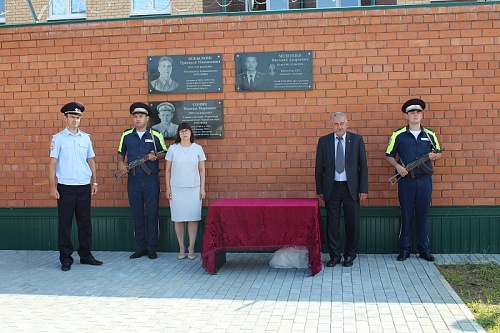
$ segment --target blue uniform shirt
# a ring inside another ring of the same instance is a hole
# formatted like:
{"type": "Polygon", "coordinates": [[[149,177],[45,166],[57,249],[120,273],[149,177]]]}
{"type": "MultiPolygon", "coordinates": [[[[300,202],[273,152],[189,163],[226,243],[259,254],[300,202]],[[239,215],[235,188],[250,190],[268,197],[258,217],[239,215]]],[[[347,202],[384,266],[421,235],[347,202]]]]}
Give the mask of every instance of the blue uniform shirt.
{"type": "Polygon", "coordinates": [[[86,185],[90,183],[92,172],[86,159],[95,157],[90,138],[90,135],[79,130],[76,134],[72,134],[67,128],[52,137],[50,156],[57,159],[56,168],[56,174],[59,184],[68,185],[86,185]]]}
{"type": "MultiPolygon", "coordinates": [[[[441,150],[440,145],[434,132],[430,129],[421,127],[421,130],[416,139],[409,129],[409,125],[393,132],[386,151],[386,156],[395,157],[399,154],[399,165],[402,161],[405,165],[419,158],[423,155],[429,153],[433,149],[441,150]]],[[[414,169],[415,177],[427,175],[425,171],[419,168],[414,169]]],[[[430,160],[425,163],[429,170],[433,168],[430,160]]]]}
{"type": "MultiPolygon", "coordinates": [[[[127,155],[127,161],[130,162],[135,160],[155,150],[155,144],[157,152],[164,150],[166,152],[167,148],[162,135],[158,132],[147,127],[146,131],[140,139],[135,128],[126,130],[122,134],[118,149],[118,153],[123,156],[127,155]],[[153,141],[153,136],[155,141],[154,145],[153,141]]],[[[146,161],[145,164],[151,170],[151,174],[159,174],[159,161],[146,161]]],[[[147,175],[141,167],[135,169],[136,175],[147,175]]]]}

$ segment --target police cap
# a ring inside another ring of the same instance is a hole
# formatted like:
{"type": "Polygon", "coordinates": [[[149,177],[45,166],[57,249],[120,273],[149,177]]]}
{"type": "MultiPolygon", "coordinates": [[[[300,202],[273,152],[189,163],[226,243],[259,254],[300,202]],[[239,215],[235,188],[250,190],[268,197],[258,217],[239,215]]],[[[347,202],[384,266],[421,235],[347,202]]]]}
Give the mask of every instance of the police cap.
{"type": "Polygon", "coordinates": [[[151,116],[152,112],[152,110],[150,106],[144,103],[140,102],[136,102],[131,105],[129,110],[132,115],[139,113],[144,114],[148,115],[146,116],[151,116]]]}
{"type": "Polygon", "coordinates": [[[424,101],[420,99],[411,99],[409,100],[403,104],[402,108],[402,112],[405,113],[409,112],[414,110],[421,111],[425,110],[426,105],[424,101]]]}
{"type": "Polygon", "coordinates": [[[66,115],[69,114],[77,115],[81,115],[84,111],[85,108],[83,104],[75,101],[76,102],[71,102],[66,104],[62,107],[60,111],[66,115]]]}

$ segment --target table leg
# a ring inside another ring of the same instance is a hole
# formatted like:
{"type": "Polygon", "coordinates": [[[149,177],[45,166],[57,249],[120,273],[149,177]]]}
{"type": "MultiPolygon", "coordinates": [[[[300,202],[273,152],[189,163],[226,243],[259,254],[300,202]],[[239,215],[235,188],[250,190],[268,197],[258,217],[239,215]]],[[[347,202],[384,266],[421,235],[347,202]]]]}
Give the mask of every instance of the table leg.
{"type": "Polygon", "coordinates": [[[225,264],[226,260],[226,252],[216,252],[215,257],[215,266],[216,272],[225,264]]]}

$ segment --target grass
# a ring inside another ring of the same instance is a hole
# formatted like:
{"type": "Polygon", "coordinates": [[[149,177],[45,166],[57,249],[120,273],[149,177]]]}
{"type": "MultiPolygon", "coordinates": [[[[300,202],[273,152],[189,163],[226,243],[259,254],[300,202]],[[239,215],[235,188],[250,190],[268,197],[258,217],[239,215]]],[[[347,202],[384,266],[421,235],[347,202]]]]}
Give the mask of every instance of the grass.
{"type": "Polygon", "coordinates": [[[480,263],[482,264],[469,263],[436,265],[440,272],[469,308],[474,315],[478,323],[489,333],[500,333],[500,264],[493,263],[480,263]]]}

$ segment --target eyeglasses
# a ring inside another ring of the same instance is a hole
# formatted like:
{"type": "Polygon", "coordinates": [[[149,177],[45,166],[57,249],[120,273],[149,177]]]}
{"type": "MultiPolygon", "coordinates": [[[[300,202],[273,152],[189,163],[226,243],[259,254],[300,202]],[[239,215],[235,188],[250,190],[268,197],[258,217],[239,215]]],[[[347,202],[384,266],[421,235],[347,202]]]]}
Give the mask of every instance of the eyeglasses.
{"type": "Polygon", "coordinates": [[[179,131],[180,134],[189,134],[190,130],[186,129],[179,131]]]}

